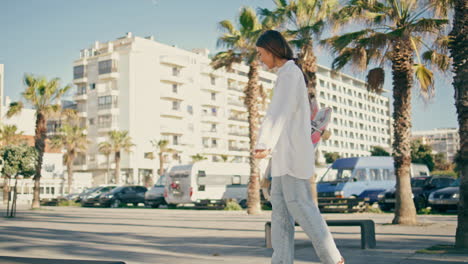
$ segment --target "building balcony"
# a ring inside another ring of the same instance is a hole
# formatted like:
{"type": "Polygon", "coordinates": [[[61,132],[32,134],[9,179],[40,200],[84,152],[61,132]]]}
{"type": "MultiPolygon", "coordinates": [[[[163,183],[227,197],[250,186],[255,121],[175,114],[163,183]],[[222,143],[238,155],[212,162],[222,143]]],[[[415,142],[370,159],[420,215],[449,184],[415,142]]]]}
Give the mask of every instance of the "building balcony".
{"type": "Polygon", "coordinates": [[[228,104],[230,105],[237,106],[245,108],[245,106],[244,102],[240,101],[241,100],[228,99],[228,104]]]}
{"type": "Polygon", "coordinates": [[[248,137],[249,135],[249,133],[247,132],[242,132],[232,131],[227,134],[231,136],[244,137],[248,137]]]}
{"type": "Polygon", "coordinates": [[[180,76],[180,74],[176,76],[172,74],[163,74],[160,79],[164,82],[180,84],[184,84],[188,82],[188,79],[184,78],[185,77],[180,76]]]}
{"type": "Polygon", "coordinates": [[[75,84],[79,84],[86,83],[88,82],[88,78],[85,76],[81,77],[79,77],[74,79],[73,82],[75,84]]]}
{"type": "Polygon", "coordinates": [[[116,68],[113,68],[111,72],[107,73],[99,74],[98,77],[99,75],[99,80],[100,80],[117,79],[119,77],[119,73],[116,68]]]}
{"type": "Polygon", "coordinates": [[[98,85],[96,90],[98,91],[99,96],[112,95],[119,95],[119,91],[116,87],[104,86],[98,85]]]}
{"type": "Polygon", "coordinates": [[[209,75],[218,76],[220,77],[224,75],[223,71],[219,69],[218,70],[214,70],[211,66],[208,65],[201,68],[201,73],[209,75]]]}
{"type": "Polygon", "coordinates": [[[203,98],[202,97],[201,103],[202,105],[207,106],[211,106],[220,107],[221,105],[221,103],[219,99],[217,100],[213,100],[210,98],[205,98],[207,97],[203,98]]]}
{"type": "Polygon", "coordinates": [[[237,117],[229,117],[228,120],[231,121],[239,122],[243,122],[247,123],[248,121],[248,119],[247,118],[237,117]]]}
{"type": "Polygon", "coordinates": [[[249,150],[249,148],[247,147],[241,147],[229,146],[228,150],[231,151],[244,152],[248,152],[249,150]]]}
{"type": "Polygon", "coordinates": [[[98,132],[103,133],[109,132],[113,130],[117,130],[119,129],[118,124],[117,122],[109,122],[111,123],[107,123],[99,124],[97,125],[98,129],[98,132]]]}
{"type": "Polygon", "coordinates": [[[160,133],[163,134],[171,134],[180,135],[184,133],[185,131],[183,126],[181,125],[162,125],[160,128],[160,133]]]}
{"type": "Polygon", "coordinates": [[[105,114],[118,115],[119,113],[119,108],[117,108],[117,105],[109,106],[106,105],[105,107],[101,106],[98,106],[98,111],[96,112],[100,115],[107,115],[105,114]]]}
{"type": "Polygon", "coordinates": [[[241,87],[237,85],[229,85],[228,88],[229,91],[234,91],[232,92],[240,93],[244,94],[244,89],[241,87]]]}
{"type": "Polygon", "coordinates": [[[180,119],[184,117],[184,113],[180,110],[166,109],[164,110],[162,110],[160,114],[161,116],[165,116],[178,118],[180,119]]]}
{"type": "Polygon", "coordinates": [[[160,93],[160,97],[163,98],[179,100],[184,100],[184,95],[179,91],[176,93],[168,89],[162,89],[160,93]]]}
{"type": "Polygon", "coordinates": [[[75,94],[73,97],[74,100],[77,101],[84,101],[88,99],[88,97],[86,93],[82,94],[75,94]]]}
{"type": "Polygon", "coordinates": [[[220,121],[218,116],[214,115],[206,114],[202,114],[201,120],[205,122],[210,122],[219,123],[220,121]]]}
{"type": "Polygon", "coordinates": [[[216,84],[214,85],[209,82],[203,82],[201,85],[201,89],[203,90],[218,92],[222,92],[223,90],[223,88],[218,84],[217,86],[216,84]]]}
{"type": "Polygon", "coordinates": [[[73,164],[72,169],[74,171],[84,171],[88,169],[88,166],[85,164],[81,164],[77,165],[73,164]]]}

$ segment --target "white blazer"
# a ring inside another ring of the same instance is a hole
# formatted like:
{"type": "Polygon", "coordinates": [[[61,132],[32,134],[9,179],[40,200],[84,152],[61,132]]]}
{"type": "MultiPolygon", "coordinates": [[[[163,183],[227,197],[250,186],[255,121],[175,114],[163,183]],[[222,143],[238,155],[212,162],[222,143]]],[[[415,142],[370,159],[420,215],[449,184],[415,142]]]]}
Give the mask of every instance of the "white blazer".
{"type": "Polygon", "coordinates": [[[268,109],[265,117],[260,129],[256,149],[269,149],[272,151],[271,166],[271,176],[274,177],[288,175],[302,179],[309,179],[315,171],[315,164],[314,149],[311,138],[310,108],[308,99],[307,90],[302,72],[293,60],[289,60],[277,70],[277,79],[275,84],[273,97],[268,109]]]}

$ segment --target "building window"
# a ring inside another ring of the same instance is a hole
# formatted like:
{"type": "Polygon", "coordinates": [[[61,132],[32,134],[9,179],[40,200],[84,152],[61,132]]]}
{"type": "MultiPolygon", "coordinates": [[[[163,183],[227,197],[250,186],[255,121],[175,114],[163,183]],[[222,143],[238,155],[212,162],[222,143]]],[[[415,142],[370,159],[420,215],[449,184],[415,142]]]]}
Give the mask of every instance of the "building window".
{"type": "Polygon", "coordinates": [[[94,125],[95,123],[95,119],[94,118],[90,118],[89,121],[89,125],[94,125]]]}
{"type": "Polygon", "coordinates": [[[216,100],[216,93],[212,92],[211,95],[211,100],[216,100]]]}
{"type": "Polygon", "coordinates": [[[217,116],[217,108],[211,108],[211,111],[213,116],[217,116]]]}
{"type": "Polygon", "coordinates": [[[180,74],[180,69],[176,67],[173,67],[172,70],[173,77],[174,76],[178,77],[180,74]]]}
{"type": "Polygon", "coordinates": [[[187,112],[192,115],[193,113],[193,106],[189,105],[187,107],[187,112]]]}
{"type": "Polygon", "coordinates": [[[213,76],[210,77],[211,81],[211,85],[216,85],[216,78],[213,76]]]}
{"type": "Polygon", "coordinates": [[[75,79],[83,78],[84,76],[84,65],[79,65],[81,66],[75,66],[73,70],[74,78],[75,79]]]}
{"type": "Polygon", "coordinates": [[[86,86],[78,86],[77,89],[77,94],[80,95],[86,94],[87,91],[86,86]]]}
{"type": "Polygon", "coordinates": [[[96,84],[95,83],[91,83],[90,85],[89,83],[89,89],[91,90],[95,90],[96,86],[96,84]]]}
{"type": "Polygon", "coordinates": [[[174,93],[178,93],[178,85],[177,84],[173,84],[172,87],[172,92],[174,93]]]}
{"type": "Polygon", "coordinates": [[[112,115],[108,114],[109,115],[102,115],[98,116],[98,123],[99,127],[107,127],[111,126],[112,122],[112,115]]]}
{"type": "Polygon", "coordinates": [[[116,72],[116,70],[114,66],[114,64],[112,60],[106,60],[104,61],[100,61],[98,64],[98,73],[101,74],[105,74],[113,72],[116,72]]]}
{"type": "Polygon", "coordinates": [[[116,107],[117,105],[117,98],[118,97],[109,95],[107,96],[99,96],[98,99],[98,109],[109,109],[113,107],[113,106],[116,107]]]}
{"type": "Polygon", "coordinates": [[[217,140],[216,139],[212,139],[212,147],[216,148],[217,146],[217,140]]]}
{"type": "Polygon", "coordinates": [[[211,132],[216,132],[217,130],[216,124],[211,124],[211,132]]]}
{"type": "Polygon", "coordinates": [[[178,111],[180,108],[180,102],[176,101],[173,101],[172,104],[172,110],[178,111]]]}
{"type": "Polygon", "coordinates": [[[173,145],[179,145],[179,136],[175,135],[173,137],[173,145]]]}

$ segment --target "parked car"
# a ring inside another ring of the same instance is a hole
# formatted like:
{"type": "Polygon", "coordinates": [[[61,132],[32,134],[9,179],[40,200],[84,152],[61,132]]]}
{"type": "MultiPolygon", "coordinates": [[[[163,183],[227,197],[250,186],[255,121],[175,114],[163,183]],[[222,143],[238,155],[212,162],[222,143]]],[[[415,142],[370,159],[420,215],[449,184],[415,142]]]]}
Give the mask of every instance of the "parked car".
{"type": "MultiPolygon", "coordinates": [[[[417,210],[419,210],[427,207],[427,200],[431,192],[450,186],[455,180],[453,177],[445,175],[435,175],[427,177],[415,177],[411,179],[411,184],[414,202],[417,210]]],[[[379,207],[384,211],[389,211],[395,208],[395,187],[379,195],[379,207]]]]}
{"type": "Polygon", "coordinates": [[[164,192],[166,181],[166,175],[162,175],[158,180],[154,186],[149,189],[145,194],[145,200],[144,202],[147,207],[157,208],[161,205],[167,205],[167,204],[164,197],[164,192]]]}
{"type": "Polygon", "coordinates": [[[80,193],[75,199],[74,201],[78,203],[80,203],[82,199],[91,193],[95,191],[101,187],[90,187],[92,188],[87,188],[80,193]]]}
{"type": "Polygon", "coordinates": [[[88,206],[94,206],[98,204],[99,204],[99,199],[101,195],[106,193],[112,190],[118,186],[112,185],[108,186],[102,186],[96,189],[92,192],[83,197],[80,202],[83,207],[88,206]]]}
{"type": "Polygon", "coordinates": [[[116,208],[126,204],[131,203],[136,206],[140,203],[144,203],[145,193],[147,192],[147,188],[143,186],[120,186],[100,196],[99,201],[100,205],[105,207],[109,207],[116,208]]]}
{"type": "Polygon", "coordinates": [[[457,210],[459,199],[460,179],[458,179],[449,186],[451,187],[444,188],[431,193],[429,196],[428,201],[429,206],[435,211],[441,212],[445,212],[447,210],[457,210]]]}

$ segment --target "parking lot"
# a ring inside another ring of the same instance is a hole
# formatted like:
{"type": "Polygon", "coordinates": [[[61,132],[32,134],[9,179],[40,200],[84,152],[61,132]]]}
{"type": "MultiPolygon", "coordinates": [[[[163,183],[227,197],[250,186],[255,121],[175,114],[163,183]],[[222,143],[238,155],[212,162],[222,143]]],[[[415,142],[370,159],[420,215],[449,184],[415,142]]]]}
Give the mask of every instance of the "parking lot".
{"type": "MultiPolygon", "coordinates": [[[[270,263],[271,249],[264,248],[264,223],[270,220],[270,212],[265,212],[260,215],[250,216],[243,211],[176,210],[162,209],[132,208],[118,208],[114,209],[70,207],[44,207],[39,210],[30,210],[25,207],[20,207],[16,219],[2,218],[0,222],[0,256],[10,256],[63,259],[118,260],[129,264],[150,263],[171,263],[175,264],[190,263],[270,263]]],[[[456,215],[419,215],[420,226],[398,226],[390,225],[393,214],[379,214],[362,213],[358,214],[325,214],[325,219],[373,219],[376,223],[377,249],[360,250],[360,234],[359,227],[330,227],[338,246],[349,263],[419,263],[430,264],[453,263],[468,263],[468,255],[438,255],[418,254],[414,251],[438,244],[453,244],[456,225],[456,215]]],[[[296,264],[320,263],[306,236],[298,226],[296,238],[296,264]]]]}

